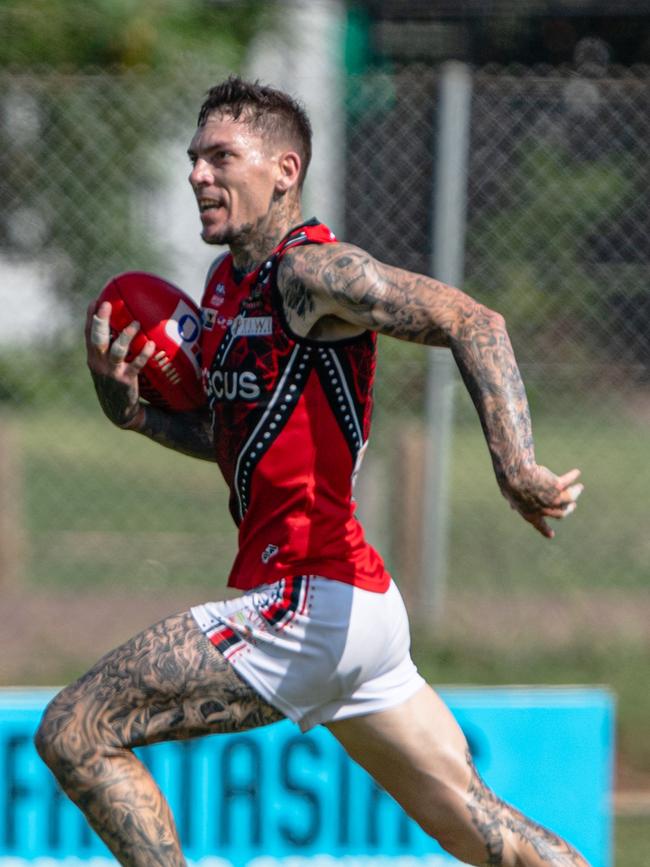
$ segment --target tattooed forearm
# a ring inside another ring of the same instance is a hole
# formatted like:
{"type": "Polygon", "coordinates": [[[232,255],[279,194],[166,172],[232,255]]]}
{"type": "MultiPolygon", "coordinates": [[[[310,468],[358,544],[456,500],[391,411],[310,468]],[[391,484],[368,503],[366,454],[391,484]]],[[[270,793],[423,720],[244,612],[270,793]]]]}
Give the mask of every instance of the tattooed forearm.
{"type": "Polygon", "coordinates": [[[477,410],[489,449],[497,479],[502,486],[517,479],[522,469],[535,463],[534,446],[531,421],[526,393],[507,332],[503,317],[479,307],[474,317],[468,317],[451,342],[451,349],[464,382],[477,410]]]}
{"type": "Polygon", "coordinates": [[[422,275],[415,274],[380,263],[361,250],[349,245],[337,244],[298,248],[283,258],[278,275],[278,284],[282,293],[288,321],[292,328],[304,333],[321,317],[334,315],[359,326],[413,342],[450,348],[478,412],[499,482],[503,486],[516,479],[522,467],[534,464],[533,440],[527,398],[503,318],[459,290],[422,275]]]}
{"type": "Polygon", "coordinates": [[[139,433],[166,447],[196,458],[214,462],[215,458],[212,421],[208,410],[178,413],[169,413],[152,406],[143,406],[143,421],[137,429],[139,433]]]}
{"type": "Polygon", "coordinates": [[[129,384],[91,370],[91,374],[99,403],[104,413],[111,422],[120,427],[127,426],[133,421],[139,410],[138,392],[129,384]]]}
{"type": "Polygon", "coordinates": [[[211,413],[207,409],[190,412],[172,413],[139,402],[137,388],[108,376],[91,372],[100,404],[108,418],[119,427],[136,431],[162,445],[193,457],[209,461],[215,461],[211,413]]]}

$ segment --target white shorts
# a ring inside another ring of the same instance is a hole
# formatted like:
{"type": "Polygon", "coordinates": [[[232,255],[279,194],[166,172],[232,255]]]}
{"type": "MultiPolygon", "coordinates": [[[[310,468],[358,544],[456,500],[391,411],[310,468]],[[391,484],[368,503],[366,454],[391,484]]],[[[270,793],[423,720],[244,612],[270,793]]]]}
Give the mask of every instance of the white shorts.
{"type": "Polygon", "coordinates": [[[404,702],[425,684],[410,657],[410,638],[407,616],[400,593],[392,581],[386,594],[371,592],[337,581],[315,576],[297,576],[259,587],[235,599],[196,606],[190,610],[199,627],[235,669],[263,698],[306,731],[318,724],[384,710],[404,702]]]}

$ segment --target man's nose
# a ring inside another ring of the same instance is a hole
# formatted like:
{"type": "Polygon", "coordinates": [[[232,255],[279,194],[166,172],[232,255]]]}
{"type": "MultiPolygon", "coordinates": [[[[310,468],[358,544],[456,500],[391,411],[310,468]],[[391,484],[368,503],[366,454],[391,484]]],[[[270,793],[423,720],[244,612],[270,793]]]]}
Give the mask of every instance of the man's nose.
{"type": "Polygon", "coordinates": [[[200,158],[199,158],[193,166],[189,176],[189,180],[192,186],[195,187],[205,185],[211,181],[210,167],[206,161],[200,158]]]}

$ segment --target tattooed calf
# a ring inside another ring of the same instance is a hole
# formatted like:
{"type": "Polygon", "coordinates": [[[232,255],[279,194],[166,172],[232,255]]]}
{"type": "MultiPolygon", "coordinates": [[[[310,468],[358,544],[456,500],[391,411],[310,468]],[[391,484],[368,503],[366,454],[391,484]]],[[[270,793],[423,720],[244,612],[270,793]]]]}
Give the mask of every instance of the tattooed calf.
{"type": "Polygon", "coordinates": [[[467,761],[472,771],[472,776],[468,790],[469,795],[467,806],[472,822],[485,844],[488,860],[484,863],[490,867],[498,867],[503,864],[504,848],[504,832],[510,832],[514,835],[519,857],[519,843],[525,844],[524,851],[519,859],[522,865],[537,865],[548,864],[554,867],[589,867],[582,856],[565,841],[549,830],[529,818],[496,796],[481,779],[468,750],[467,761]],[[532,861],[533,854],[538,857],[532,861]]]}
{"type": "Polygon", "coordinates": [[[108,654],[81,679],[61,692],[47,709],[36,736],[36,746],[70,798],[81,808],[87,819],[122,864],[132,867],[182,867],[184,861],[169,806],[147,770],[132,752],[133,747],[168,740],[178,740],[216,732],[241,731],[283,719],[282,714],[267,703],[243,681],[200,631],[189,613],[165,619],[108,654]]]}

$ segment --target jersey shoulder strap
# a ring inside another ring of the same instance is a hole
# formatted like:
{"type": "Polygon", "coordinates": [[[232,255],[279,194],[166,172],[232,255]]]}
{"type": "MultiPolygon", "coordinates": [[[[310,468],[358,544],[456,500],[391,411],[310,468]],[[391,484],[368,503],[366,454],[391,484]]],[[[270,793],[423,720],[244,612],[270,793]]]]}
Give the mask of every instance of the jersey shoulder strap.
{"type": "Polygon", "coordinates": [[[335,235],[325,224],[319,222],[316,218],[312,219],[296,227],[289,232],[277,247],[274,255],[279,258],[290,248],[301,245],[330,243],[338,241],[335,235]]]}
{"type": "MultiPolygon", "coordinates": [[[[298,245],[330,243],[337,240],[333,232],[325,225],[319,222],[316,218],[312,219],[291,229],[279,243],[267,260],[248,276],[249,281],[253,284],[259,281],[265,284],[275,269],[286,250],[298,245]]],[[[221,279],[226,281],[230,271],[229,264],[232,259],[232,254],[228,250],[217,257],[212,263],[207,273],[203,296],[203,304],[212,295],[211,288],[219,271],[221,279]]],[[[218,288],[222,288],[220,283],[218,288]]]]}

